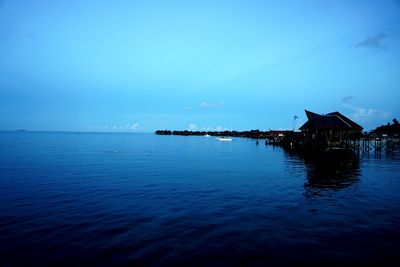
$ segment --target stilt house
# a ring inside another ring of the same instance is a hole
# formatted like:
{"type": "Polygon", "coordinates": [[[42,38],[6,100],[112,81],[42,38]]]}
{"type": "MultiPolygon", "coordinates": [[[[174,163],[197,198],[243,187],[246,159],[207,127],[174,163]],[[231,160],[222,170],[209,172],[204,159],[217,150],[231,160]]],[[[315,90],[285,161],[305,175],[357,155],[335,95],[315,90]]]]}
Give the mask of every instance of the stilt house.
{"type": "Polygon", "coordinates": [[[325,115],[321,115],[305,110],[308,120],[305,124],[300,127],[300,129],[306,138],[319,146],[327,146],[338,145],[347,140],[352,140],[360,137],[363,127],[362,127],[350,119],[338,112],[329,113],[325,115]]]}

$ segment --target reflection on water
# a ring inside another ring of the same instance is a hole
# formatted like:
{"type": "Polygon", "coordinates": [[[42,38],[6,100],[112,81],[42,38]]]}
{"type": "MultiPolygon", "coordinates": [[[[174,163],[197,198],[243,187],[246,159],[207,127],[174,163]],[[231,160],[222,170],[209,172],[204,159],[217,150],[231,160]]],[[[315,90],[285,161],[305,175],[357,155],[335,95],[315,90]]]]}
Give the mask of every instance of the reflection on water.
{"type": "Polygon", "coordinates": [[[233,142],[221,143],[214,139],[200,137],[158,136],[150,134],[136,134],[16,133],[0,132],[0,266],[355,266],[382,266],[389,260],[399,261],[400,226],[400,160],[398,152],[389,158],[362,157],[358,160],[335,156],[330,158],[311,157],[288,152],[279,147],[255,146],[253,140],[236,138],[233,142]]]}
{"type": "Polygon", "coordinates": [[[340,189],[345,188],[353,184],[358,182],[361,170],[360,169],[360,160],[358,156],[351,154],[343,155],[337,154],[324,154],[314,155],[300,154],[291,152],[287,152],[287,156],[296,160],[298,164],[302,164],[305,168],[307,179],[304,186],[307,190],[324,189],[340,189]]]}
{"type": "Polygon", "coordinates": [[[347,187],[357,182],[360,175],[359,159],[356,155],[352,157],[331,159],[327,160],[323,159],[304,158],[304,163],[306,164],[307,174],[307,181],[305,184],[305,188],[330,188],[339,189],[347,187]]]}

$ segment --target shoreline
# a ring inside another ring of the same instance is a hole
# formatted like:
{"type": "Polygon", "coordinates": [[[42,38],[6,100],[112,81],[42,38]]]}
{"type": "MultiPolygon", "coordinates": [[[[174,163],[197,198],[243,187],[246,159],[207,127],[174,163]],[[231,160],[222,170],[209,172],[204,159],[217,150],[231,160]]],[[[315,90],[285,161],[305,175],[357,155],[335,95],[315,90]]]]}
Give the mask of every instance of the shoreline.
{"type": "MultiPolygon", "coordinates": [[[[250,130],[248,131],[191,131],[185,130],[181,131],[177,130],[158,130],[154,132],[157,135],[169,135],[192,136],[202,136],[207,135],[221,137],[221,136],[232,137],[240,137],[258,139],[266,139],[271,136],[271,131],[250,130]]],[[[287,131],[281,131],[284,132],[289,132],[287,131]]],[[[294,131],[289,131],[292,132],[294,131]]]]}

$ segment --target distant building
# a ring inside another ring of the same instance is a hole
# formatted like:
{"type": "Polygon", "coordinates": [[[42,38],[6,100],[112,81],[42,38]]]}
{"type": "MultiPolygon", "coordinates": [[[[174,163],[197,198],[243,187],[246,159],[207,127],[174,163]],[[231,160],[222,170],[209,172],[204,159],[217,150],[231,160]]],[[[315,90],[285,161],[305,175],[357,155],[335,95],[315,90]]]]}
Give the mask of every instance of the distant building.
{"type": "Polygon", "coordinates": [[[321,115],[305,110],[308,120],[306,123],[299,128],[304,135],[308,138],[314,140],[320,144],[318,145],[331,145],[336,143],[340,143],[345,140],[354,139],[358,138],[361,134],[363,129],[364,128],[359,125],[350,119],[338,112],[329,113],[325,115],[321,115]]]}
{"type": "Polygon", "coordinates": [[[293,130],[270,130],[266,132],[266,138],[268,143],[273,144],[281,144],[283,140],[287,137],[292,135],[293,134],[293,130]]]}
{"type": "Polygon", "coordinates": [[[270,130],[267,132],[268,136],[275,137],[283,137],[293,132],[293,130],[270,130]]]}

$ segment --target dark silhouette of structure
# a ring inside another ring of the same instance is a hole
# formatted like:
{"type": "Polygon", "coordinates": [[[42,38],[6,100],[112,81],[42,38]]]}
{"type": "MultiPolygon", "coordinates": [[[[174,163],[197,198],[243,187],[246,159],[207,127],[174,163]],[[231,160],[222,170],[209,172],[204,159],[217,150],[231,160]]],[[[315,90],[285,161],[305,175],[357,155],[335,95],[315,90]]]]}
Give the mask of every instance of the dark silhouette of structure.
{"type": "Polygon", "coordinates": [[[308,147],[323,149],[337,147],[344,147],[349,140],[356,140],[360,138],[362,134],[363,127],[362,127],[350,119],[338,112],[329,113],[325,115],[321,115],[305,110],[308,120],[305,124],[300,127],[300,128],[308,147]]]}

